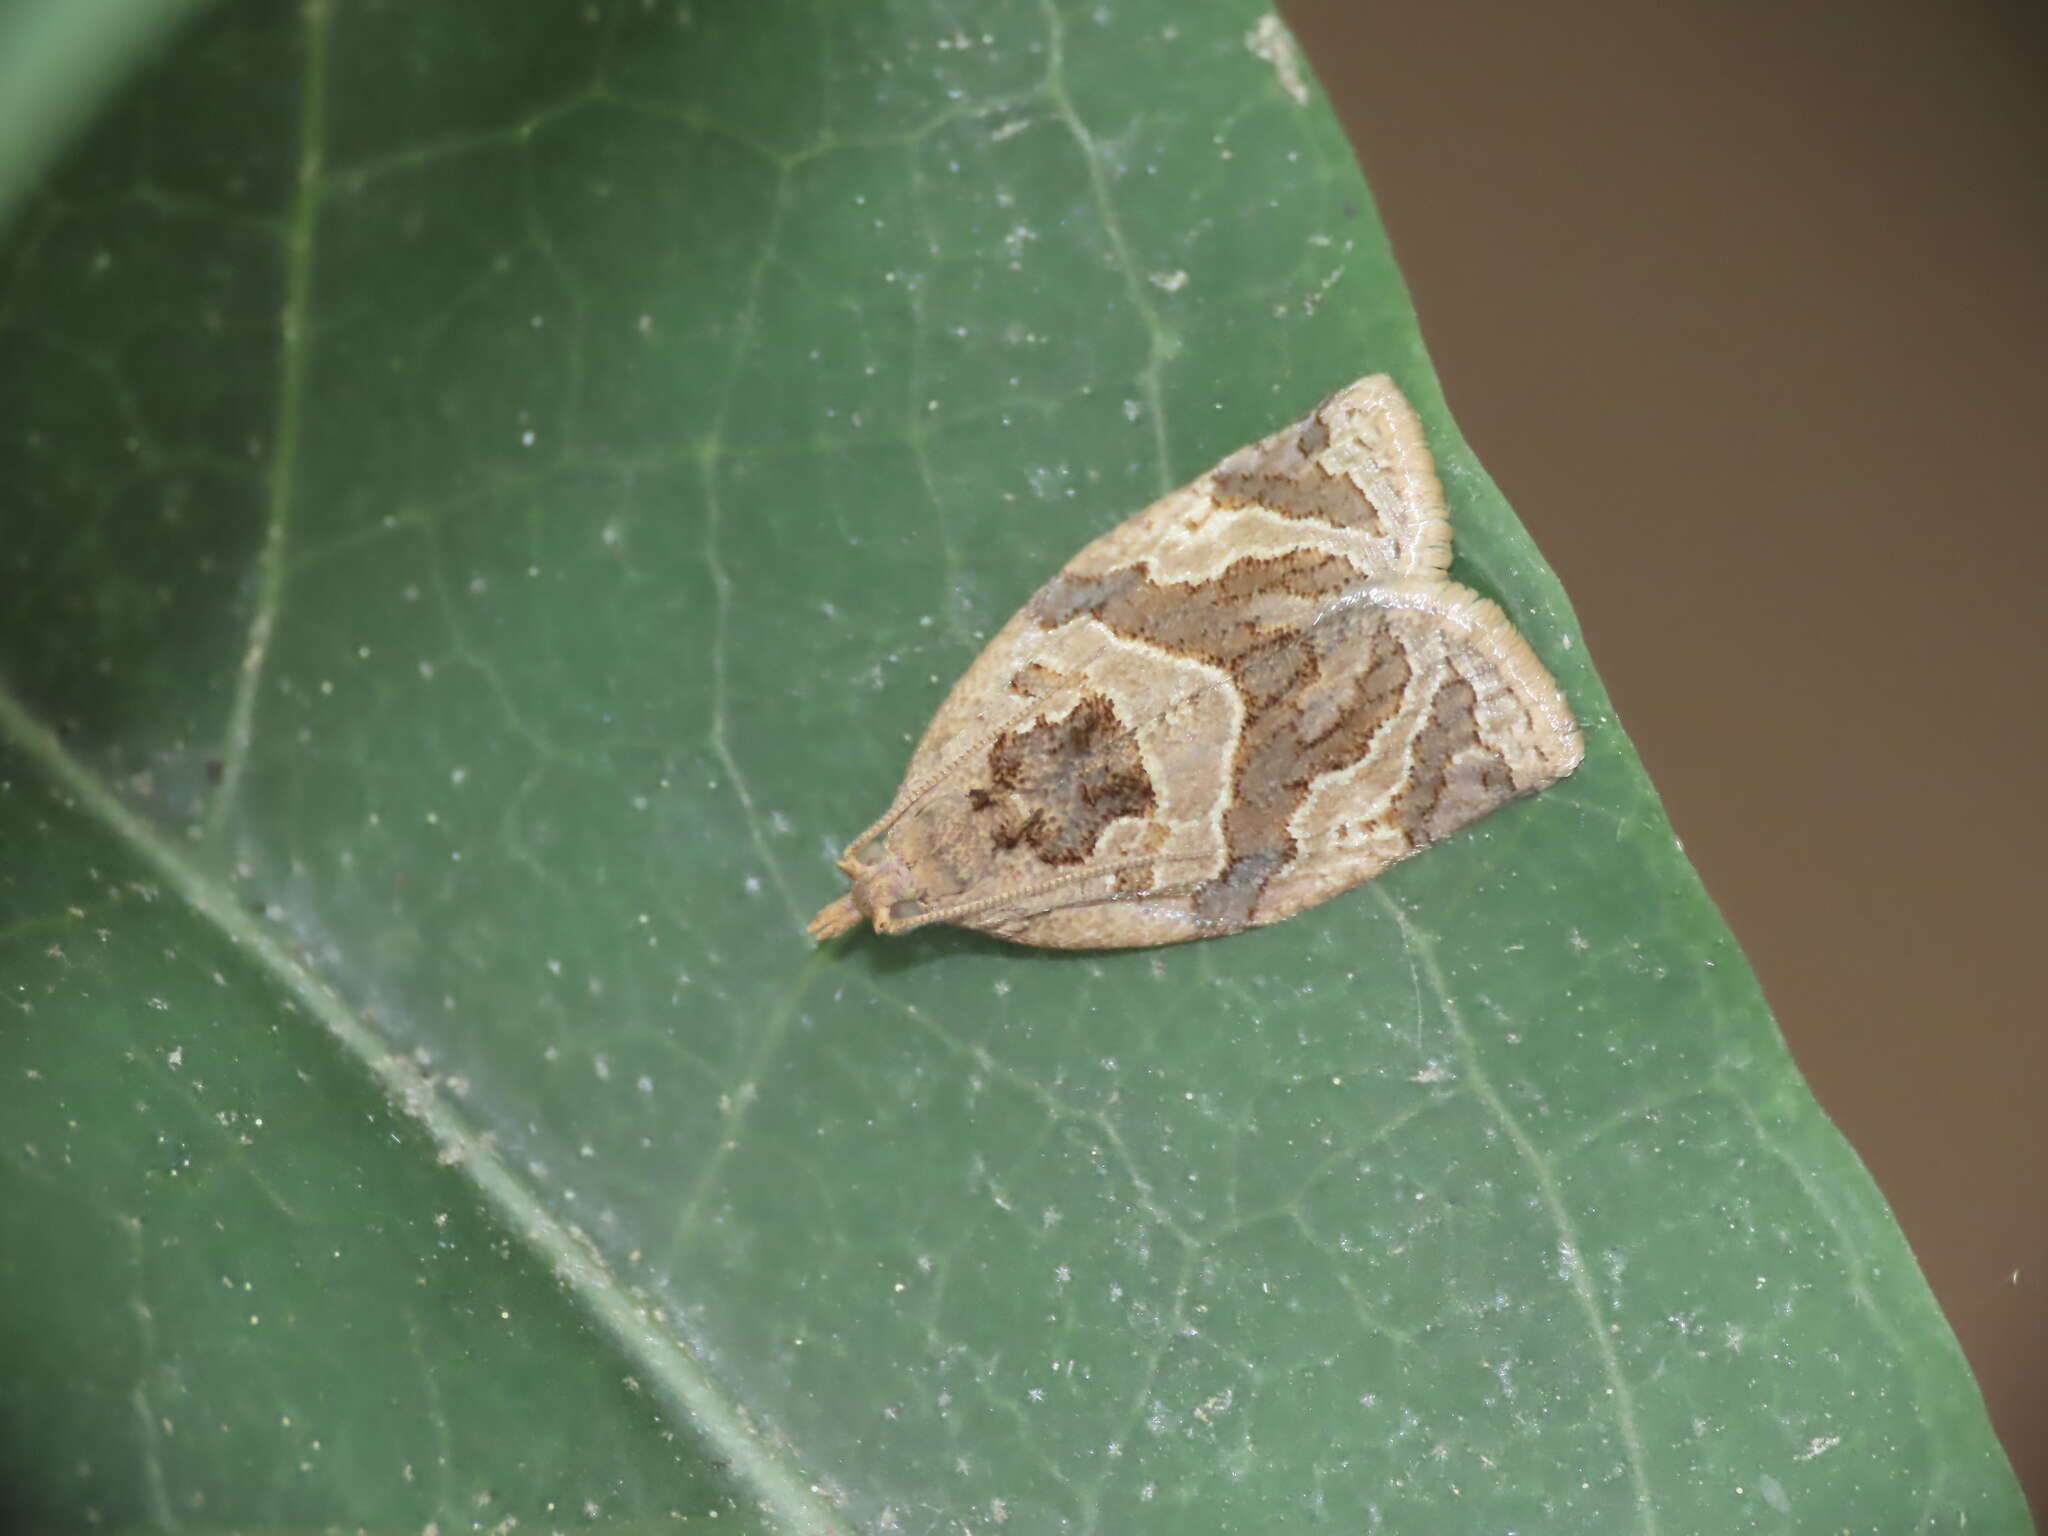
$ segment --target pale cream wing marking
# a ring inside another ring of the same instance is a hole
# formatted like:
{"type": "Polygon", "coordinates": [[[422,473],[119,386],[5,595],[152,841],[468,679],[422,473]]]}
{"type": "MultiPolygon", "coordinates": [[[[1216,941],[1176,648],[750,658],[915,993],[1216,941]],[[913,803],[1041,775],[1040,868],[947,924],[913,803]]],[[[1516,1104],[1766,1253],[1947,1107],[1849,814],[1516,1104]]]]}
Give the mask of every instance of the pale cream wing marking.
{"type": "Polygon", "coordinates": [[[1577,723],[1555,680],[1498,605],[1456,582],[1423,580],[1388,583],[1382,588],[1390,605],[1435,615],[1448,638],[1454,657],[1469,658],[1489,669],[1500,690],[1497,713],[1487,716],[1488,732],[1513,748],[1510,764],[1516,771],[1517,793],[1530,793],[1572,773],[1584,758],[1584,744],[1577,723]]]}
{"type": "Polygon", "coordinates": [[[1443,492],[1418,414],[1391,378],[1382,374],[1365,377],[1332,396],[1317,412],[1327,423],[1330,441],[1317,458],[1324,470],[1348,477],[1389,528],[1393,548],[1382,570],[1387,577],[1422,577],[1447,571],[1451,558],[1452,530],[1443,492]]]}
{"type": "Polygon", "coordinates": [[[1347,560],[1365,581],[1441,574],[1450,562],[1451,529],[1440,483],[1417,415],[1390,378],[1375,374],[1342,389],[1305,417],[1223,458],[1217,465],[1092,541],[1067,562],[1062,574],[1087,577],[1135,566],[1156,582],[1193,583],[1212,579],[1235,561],[1310,548],[1347,560]]]}

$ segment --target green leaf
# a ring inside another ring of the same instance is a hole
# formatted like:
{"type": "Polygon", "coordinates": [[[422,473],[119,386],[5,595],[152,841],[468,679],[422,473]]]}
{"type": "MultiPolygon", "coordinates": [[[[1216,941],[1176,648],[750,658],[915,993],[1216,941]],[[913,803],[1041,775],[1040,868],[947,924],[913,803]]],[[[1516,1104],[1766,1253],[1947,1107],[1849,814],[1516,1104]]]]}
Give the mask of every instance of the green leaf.
{"type": "Polygon", "coordinates": [[[210,14],[17,214],[0,267],[0,571],[0,1501],[27,1525],[562,1527],[598,1519],[728,1531],[2015,1530],[2027,1517],[1960,1354],[1870,1180],[1815,1106],[1611,713],[1560,591],[1449,422],[1350,148],[1249,3],[355,5],[246,3],[210,14]],[[1157,953],[1053,957],[945,931],[810,949],[801,922],[842,886],[830,858],[890,797],[916,730],[985,636],[1085,539],[1356,375],[1383,368],[1419,402],[1446,473],[1462,578],[1500,599],[1559,675],[1588,729],[1582,773],[1363,889],[1271,930],[1157,953]]]}
{"type": "Polygon", "coordinates": [[[204,2],[200,0],[120,0],[119,5],[64,3],[60,0],[0,0],[0,119],[7,131],[0,135],[0,231],[33,188],[48,163],[124,75],[204,2]]]}

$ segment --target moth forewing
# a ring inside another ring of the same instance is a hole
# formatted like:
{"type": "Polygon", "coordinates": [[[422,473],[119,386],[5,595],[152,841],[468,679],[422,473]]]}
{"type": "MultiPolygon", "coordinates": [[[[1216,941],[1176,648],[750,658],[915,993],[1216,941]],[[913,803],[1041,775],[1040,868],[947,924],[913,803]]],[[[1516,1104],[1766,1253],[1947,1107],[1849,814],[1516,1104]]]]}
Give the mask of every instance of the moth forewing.
{"type": "Polygon", "coordinates": [[[1578,731],[1554,682],[1496,606],[1448,580],[1450,524],[1418,419],[1391,380],[1376,375],[1342,390],[1302,420],[1251,445],[1086,546],[1009,621],[957,683],[928,726],[892,807],[841,859],[853,888],[812,920],[812,935],[825,939],[867,920],[885,933],[949,921],[1024,943],[1072,949],[1174,943],[1276,921],[1352,886],[1500,804],[1570,773],[1582,755],[1578,731]]]}

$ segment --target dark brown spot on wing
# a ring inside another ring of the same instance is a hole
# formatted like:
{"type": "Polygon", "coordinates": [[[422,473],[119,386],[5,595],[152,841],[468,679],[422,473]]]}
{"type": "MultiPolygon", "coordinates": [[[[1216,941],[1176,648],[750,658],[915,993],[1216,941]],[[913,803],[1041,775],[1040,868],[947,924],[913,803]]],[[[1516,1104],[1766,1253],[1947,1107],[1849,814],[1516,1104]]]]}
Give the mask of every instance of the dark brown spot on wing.
{"type": "Polygon", "coordinates": [[[1109,824],[1124,817],[1145,815],[1157,802],[1134,739],[1105,696],[1088,692],[1072,712],[1057,721],[1040,718],[1028,727],[1003,733],[991,746],[988,757],[989,785],[968,792],[970,809],[985,816],[988,835],[1000,849],[1028,846],[1048,865],[1072,865],[1087,859],[1109,824]]]}

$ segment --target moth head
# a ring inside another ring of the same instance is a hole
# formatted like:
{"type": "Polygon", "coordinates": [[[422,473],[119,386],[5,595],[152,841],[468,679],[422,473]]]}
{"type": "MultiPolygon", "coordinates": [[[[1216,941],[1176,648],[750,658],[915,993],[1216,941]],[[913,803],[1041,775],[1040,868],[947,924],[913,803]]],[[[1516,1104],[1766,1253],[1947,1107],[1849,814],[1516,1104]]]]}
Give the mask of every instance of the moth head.
{"type": "Polygon", "coordinates": [[[889,935],[918,925],[925,906],[920,887],[899,855],[890,850],[885,840],[880,846],[880,857],[869,863],[860,862],[850,850],[837,864],[853,884],[849,896],[853,904],[877,931],[889,935]]]}

